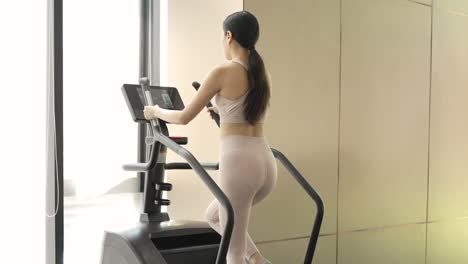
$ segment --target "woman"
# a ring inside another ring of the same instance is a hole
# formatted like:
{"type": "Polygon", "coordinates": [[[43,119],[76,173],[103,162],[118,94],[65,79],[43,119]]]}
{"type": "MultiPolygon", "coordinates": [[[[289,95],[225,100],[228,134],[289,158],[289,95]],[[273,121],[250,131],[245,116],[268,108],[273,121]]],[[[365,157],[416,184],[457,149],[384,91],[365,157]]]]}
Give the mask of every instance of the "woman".
{"type": "MultiPolygon", "coordinates": [[[[273,189],[276,183],[277,175],[276,163],[266,139],[263,135],[263,125],[270,98],[270,82],[262,59],[254,48],[259,36],[259,25],[257,20],[250,12],[242,11],[229,15],[223,23],[223,39],[224,55],[229,62],[215,67],[207,76],[201,87],[192,100],[183,111],[166,110],[158,107],[145,107],[145,117],[149,119],[158,118],[173,124],[188,124],[214,96],[216,106],[210,109],[220,114],[221,127],[220,156],[220,187],[225,193],[231,202],[235,212],[235,223],[227,258],[227,264],[266,264],[271,263],[262,256],[247,232],[251,207],[264,199],[273,189]]],[[[226,216],[217,200],[214,200],[206,210],[206,217],[211,227],[219,233],[223,233],[226,216]]]]}

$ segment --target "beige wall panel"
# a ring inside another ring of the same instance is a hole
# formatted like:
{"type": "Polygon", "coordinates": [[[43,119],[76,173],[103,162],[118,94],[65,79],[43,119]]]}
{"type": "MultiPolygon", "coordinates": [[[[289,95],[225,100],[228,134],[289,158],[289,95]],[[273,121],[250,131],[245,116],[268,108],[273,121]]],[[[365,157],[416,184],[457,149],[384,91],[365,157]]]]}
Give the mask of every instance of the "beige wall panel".
{"type": "Polygon", "coordinates": [[[468,253],[467,249],[468,241],[468,219],[461,220],[456,220],[430,223],[428,227],[427,260],[427,264],[463,264],[468,263],[468,253]]]}
{"type": "Polygon", "coordinates": [[[368,263],[391,264],[425,264],[425,256],[426,224],[419,224],[400,227],[347,233],[339,235],[338,252],[338,264],[359,264],[368,263]]]}
{"type": "MultiPolygon", "coordinates": [[[[435,10],[434,15],[442,14],[440,12],[444,11],[449,14],[457,16],[466,17],[468,16],[468,8],[467,1],[465,0],[433,0],[435,10]]],[[[459,24],[457,28],[460,28],[459,24]]]]}
{"type": "Polygon", "coordinates": [[[429,198],[429,219],[434,220],[462,216],[468,216],[468,1],[439,0],[434,2],[433,66],[432,81],[431,126],[430,163],[429,198]]]}
{"type": "Polygon", "coordinates": [[[431,9],[410,2],[381,0],[343,0],[342,83],[341,108],[341,129],[339,205],[339,229],[344,230],[397,224],[425,220],[426,216],[428,145],[431,15],[431,9]]]}
{"type": "MultiPolygon", "coordinates": [[[[297,167],[322,196],[325,202],[325,217],[322,232],[329,233],[336,232],[338,122],[339,82],[339,32],[340,0],[295,0],[289,1],[245,0],[245,9],[254,13],[259,20],[261,27],[261,36],[257,47],[272,75],[273,89],[271,108],[266,129],[270,144],[284,153],[297,167]]],[[[315,211],[315,207],[307,196],[285,171],[282,167],[279,172],[278,187],[267,201],[255,209],[251,224],[252,235],[260,240],[268,240],[309,235],[315,211]]]]}
{"type": "MultiPolygon", "coordinates": [[[[273,263],[303,263],[308,242],[308,239],[292,239],[294,240],[289,240],[260,244],[258,246],[259,250],[273,263]]],[[[313,261],[313,264],[336,264],[336,235],[331,236],[324,236],[319,238],[313,261]]]]}
{"type": "MultiPolygon", "coordinates": [[[[195,93],[191,85],[192,81],[197,80],[201,82],[209,71],[218,64],[225,62],[222,47],[222,22],[227,15],[243,9],[243,1],[239,0],[222,1],[216,0],[187,1],[182,0],[168,0],[168,7],[168,81],[171,86],[177,87],[185,103],[189,102],[195,93]]],[[[172,204],[169,209],[172,218],[193,219],[204,219],[204,212],[210,201],[214,198],[195,173],[191,171],[170,171],[168,175],[168,181],[174,184],[174,189],[168,194],[172,204]]],[[[218,161],[219,145],[219,130],[208,114],[203,113],[187,126],[170,126],[171,135],[187,136],[189,140],[188,149],[201,161],[214,162],[218,161]]],[[[167,156],[169,161],[176,161],[180,160],[171,153],[167,156]]],[[[217,173],[212,174],[217,180],[217,173]]]]}

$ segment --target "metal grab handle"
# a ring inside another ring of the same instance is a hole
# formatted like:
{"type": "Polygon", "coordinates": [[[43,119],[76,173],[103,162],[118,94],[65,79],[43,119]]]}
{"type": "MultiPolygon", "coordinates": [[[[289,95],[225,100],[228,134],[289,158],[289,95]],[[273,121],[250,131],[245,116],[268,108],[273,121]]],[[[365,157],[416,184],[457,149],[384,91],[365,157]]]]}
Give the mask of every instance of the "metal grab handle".
{"type": "Polygon", "coordinates": [[[222,207],[226,210],[227,215],[227,219],[224,233],[222,237],[215,264],[225,264],[227,254],[234,225],[234,215],[235,213],[231,203],[227,197],[194,156],[186,149],[182,147],[176,143],[168,137],[160,133],[155,136],[157,140],[183,158],[184,158],[191,167],[198,175],[220,203],[222,207]]]}
{"type": "MultiPolygon", "coordinates": [[[[183,163],[176,162],[172,163],[166,163],[165,168],[167,170],[190,170],[193,168],[187,163],[183,163]]],[[[219,163],[201,163],[202,167],[206,170],[219,170],[219,163]]]]}
{"type": "MultiPolygon", "coordinates": [[[[218,126],[219,128],[220,126],[220,118],[219,114],[218,114],[212,110],[210,110],[210,114],[212,118],[216,123],[218,126]]],[[[192,83],[193,88],[194,87],[197,92],[201,85],[201,84],[195,81],[193,82],[192,83]]],[[[209,101],[207,105],[208,108],[214,106],[209,101]]]]}
{"type": "Polygon", "coordinates": [[[123,166],[123,170],[127,171],[146,172],[153,169],[156,166],[157,162],[157,157],[156,153],[159,153],[160,149],[160,143],[155,142],[157,143],[152,147],[148,161],[144,163],[140,163],[124,164],[123,166]]]}
{"type": "MultiPolygon", "coordinates": [[[[149,88],[150,84],[150,80],[146,77],[142,77],[139,81],[144,96],[143,96],[145,100],[146,106],[154,106],[153,100],[152,99],[151,92],[149,88]]],[[[146,136],[145,140],[145,144],[148,145],[152,145],[156,142],[154,134],[153,127],[158,127],[159,125],[159,120],[157,119],[153,119],[151,120],[150,120],[149,124],[147,124],[149,135],[146,136]]]]}
{"type": "Polygon", "coordinates": [[[276,159],[278,159],[288,171],[295,179],[313,200],[316,204],[317,208],[317,212],[314,223],[306,254],[304,261],[304,264],[312,264],[312,262],[314,255],[324,214],[324,204],[320,196],[307,181],[302,175],[287,158],[284,154],[277,150],[271,147],[271,149],[276,159]]]}

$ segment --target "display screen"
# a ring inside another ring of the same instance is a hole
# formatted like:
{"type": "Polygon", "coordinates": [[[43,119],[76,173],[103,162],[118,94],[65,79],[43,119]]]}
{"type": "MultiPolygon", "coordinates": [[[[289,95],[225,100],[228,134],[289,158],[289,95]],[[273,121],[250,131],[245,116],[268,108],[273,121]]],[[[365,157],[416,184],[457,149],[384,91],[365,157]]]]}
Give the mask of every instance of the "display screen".
{"type": "MultiPolygon", "coordinates": [[[[151,92],[152,100],[154,104],[160,106],[161,108],[168,109],[175,109],[168,91],[167,90],[159,89],[152,89],[151,92]]],[[[142,103],[142,104],[146,104],[146,101],[143,94],[142,89],[140,86],[137,90],[139,96],[142,103]]]]}
{"type": "MultiPolygon", "coordinates": [[[[128,84],[124,84],[122,91],[131,114],[134,121],[141,122],[148,122],[144,117],[143,110],[146,103],[141,86],[139,85],[128,84]]],[[[149,86],[153,103],[165,109],[174,110],[184,110],[184,105],[176,88],[169,87],[149,86]]]]}

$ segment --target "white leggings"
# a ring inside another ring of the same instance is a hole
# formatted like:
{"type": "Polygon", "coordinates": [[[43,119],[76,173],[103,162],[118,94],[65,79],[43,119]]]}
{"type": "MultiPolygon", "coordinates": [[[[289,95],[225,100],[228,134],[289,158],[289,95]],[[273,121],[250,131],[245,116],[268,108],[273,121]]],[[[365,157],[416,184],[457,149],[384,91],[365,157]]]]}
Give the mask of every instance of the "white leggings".
{"type": "MultiPolygon", "coordinates": [[[[250,258],[258,250],[248,232],[248,226],[250,213],[252,206],[264,199],[273,189],[276,183],[277,177],[277,171],[276,162],[268,143],[264,137],[254,137],[238,135],[230,135],[221,137],[220,152],[220,188],[224,191],[231,203],[235,212],[234,227],[228,252],[227,259],[227,264],[245,264],[245,257],[250,258]]],[[[226,221],[226,213],[217,200],[213,200],[206,210],[206,218],[210,226],[220,234],[223,234],[226,221]]]]}

